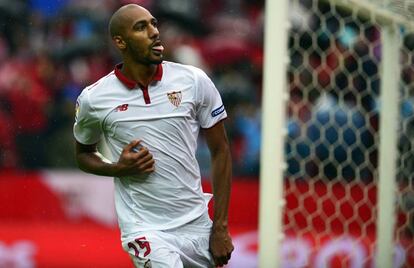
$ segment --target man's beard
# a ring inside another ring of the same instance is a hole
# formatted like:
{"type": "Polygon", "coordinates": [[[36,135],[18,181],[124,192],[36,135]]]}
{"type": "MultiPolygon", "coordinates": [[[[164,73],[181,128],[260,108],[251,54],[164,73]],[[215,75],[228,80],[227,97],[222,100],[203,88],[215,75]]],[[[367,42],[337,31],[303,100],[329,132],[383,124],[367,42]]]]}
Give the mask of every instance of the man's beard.
{"type": "Polygon", "coordinates": [[[158,59],[153,59],[151,56],[151,52],[145,55],[135,52],[138,51],[133,48],[128,50],[130,51],[130,54],[131,56],[134,61],[141,64],[146,65],[161,64],[163,61],[163,55],[161,54],[158,59]]]}

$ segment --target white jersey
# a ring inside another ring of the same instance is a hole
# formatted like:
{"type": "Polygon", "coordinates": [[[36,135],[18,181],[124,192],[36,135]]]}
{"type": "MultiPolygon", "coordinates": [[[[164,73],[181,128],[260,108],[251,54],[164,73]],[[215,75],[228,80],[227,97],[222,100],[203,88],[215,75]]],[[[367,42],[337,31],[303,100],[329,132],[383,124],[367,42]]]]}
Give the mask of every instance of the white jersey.
{"type": "Polygon", "coordinates": [[[113,157],[112,161],[118,161],[122,148],[135,139],[142,139],[142,144],[148,148],[155,161],[155,171],[146,177],[129,177],[115,178],[115,204],[123,241],[133,238],[135,233],[148,230],[165,230],[179,227],[197,218],[207,211],[208,202],[211,196],[202,193],[200,171],[195,155],[197,138],[200,128],[210,128],[227,116],[220,95],[212,82],[204,72],[195,67],[164,61],[158,68],[153,80],[146,89],[125,77],[120,71],[120,66],[94,84],[84,89],[78,98],[74,134],[77,141],[83,144],[96,144],[103,135],[113,157]]]}

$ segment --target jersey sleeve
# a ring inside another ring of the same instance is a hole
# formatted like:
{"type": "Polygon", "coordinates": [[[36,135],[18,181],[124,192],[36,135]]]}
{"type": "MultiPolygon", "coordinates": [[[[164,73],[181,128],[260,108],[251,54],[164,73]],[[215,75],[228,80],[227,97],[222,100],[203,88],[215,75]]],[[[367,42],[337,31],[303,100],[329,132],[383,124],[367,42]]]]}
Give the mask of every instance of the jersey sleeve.
{"type": "Polygon", "coordinates": [[[197,92],[196,96],[197,100],[197,116],[199,121],[202,128],[209,128],[213,126],[218,122],[227,117],[226,111],[220,95],[217,89],[214,84],[208,76],[202,71],[198,69],[196,72],[196,82],[197,92]]]}
{"type": "Polygon", "coordinates": [[[87,90],[84,90],[80,95],[77,100],[76,104],[76,108],[75,121],[73,129],[74,136],[77,141],[82,144],[88,145],[97,143],[101,136],[102,130],[101,132],[100,122],[96,112],[91,106],[87,90]]]}

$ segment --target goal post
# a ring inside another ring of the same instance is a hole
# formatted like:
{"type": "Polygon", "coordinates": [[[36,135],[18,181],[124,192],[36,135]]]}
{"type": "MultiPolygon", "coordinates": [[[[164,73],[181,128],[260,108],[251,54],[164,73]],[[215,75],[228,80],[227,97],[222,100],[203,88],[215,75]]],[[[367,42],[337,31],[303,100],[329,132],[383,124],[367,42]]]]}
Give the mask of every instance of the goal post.
{"type": "Polygon", "coordinates": [[[285,103],[287,98],[286,87],[286,66],[288,62],[287,43],[288,19],[287,20],[288,0],[267,0],[265,4],[265,39],[264,52],[266,56],[264,60],[264,71],[263,78],[264,90],[262,100],[262,140],[266,141],[262,143],[261,154],[259,216],[259,267],[278,267],[280,263],[280,256],[274,252],[280,252],[280,244],[283,234],[281,217],[283,209],[283,177],[285,164],[283,150],[284,152],[285,118],[285,103]]]}
{"type": "Polygon", "coordinates": [[[394,237],[396,210],[395,206],[396,200],[396,192],[397,188],[396,181],[397,147],[397,139],[399,104],[399,81],[400,73],[399,56],[400,38],[396,28],[391,26],[385,26],[381,32],[382,49],[381,88],[380,100],[381,104],[380,122],[379,153],[378,204],[377,237],[377,250],[376,259],[377,267],[382,268],[393,267],[394,245],[394,237]]]}
{"type": "Polygon", "coordinates": [[[414,0],[285,0],[277,1],[267,0],[265,6],[265,48],[262,108],[262,143],[260,181],[259,226],[259,267],[412,267],[414,263],[410,258],[414,252],[414,0]],[[305,243],[297,249],[284,245],[288,239],[305,243]],[[301,249],[305,257],[293,258],[301,249]],[[325,250],[329,245],[341,253],[334,253],[334,249],[325,250]]]}

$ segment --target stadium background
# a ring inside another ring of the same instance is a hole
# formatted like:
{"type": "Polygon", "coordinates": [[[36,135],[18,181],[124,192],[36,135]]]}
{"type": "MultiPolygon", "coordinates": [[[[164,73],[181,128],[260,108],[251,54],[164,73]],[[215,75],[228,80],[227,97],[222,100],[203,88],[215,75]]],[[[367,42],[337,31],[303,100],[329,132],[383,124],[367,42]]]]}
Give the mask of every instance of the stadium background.
{"type": "MultiPolygon", "coordinates": [[[[196,65],[208,72],[220,90],[230,116],[226,123],[232,144],[235,180],[240,181],[243,194],[234,202],[232,211],[239,213],[232,218],[238,230],[244,228],[254,230],[257,223],[257,191],[258,157],[260,142],[260,93],[261,89],[263,1],[129,1],[107,0],[59,0],[55,1],[35,0],[17,0],[13,1],[0,1],[0,228],[0,267],[132,267],[128,257],[121,249],[112,198],[112,182],[110,178],[97,178],[78,171],[75,167],[72,130],[76,97],[84,87],[107,74],[120,59],[108,36],[107,25],[110,15],[121,5],[127,3],[137,3],[147,7],[159,19],[161,36],[165,47],[165,59],[196,65]],[[255,182],[250,190],[249,182],[255,182]],[[242,209],[236,204],[244,204],[242,209]]],[[[208,151],[205,143],[201,141],[198,153],[204,177],[208,180],[208,151]]]]}
{"type": "MultiPolygon", "coordinates": [[[[159,20],[166,59],[194,65],[202,68],[209,74],[221,93],[229,116],[226,125],[231,142],[234,179],[229,220],[236,248],[229,267],[253,268],[257,266],[257,240],[258,184],[260,145],[264,1],[234,0],[185,0],[163,1],[139,0],[132,1],[112,0],[20,0],[0,1],[0,267],[132,267],[128,258],[121,249],[113,204],[111,179],[88,175],[77,170],[74,161],[72,129],[75,99],[82,89],[109,72],[120,59],[107,34],[107,23],[111,13],[124,3],[137,3],[149,8],[159,20]]],[[[304,256],[316,261],[327,254],[336,254],[338,258],[333,260],[332,267],[354,267],[352,260],[343,263],[339,260],[350,251],[355,251],[355,236],[345,236],[335,227],[321,238],[322,229],[313,228],[296,238],[294,225],[307,230],[307,216],[321,208],[325,219],[341,221],[367,222],[363,238],[358,241],[357,255],[364,259],[373,254],[372,249],[375,239],[375,224],[371,205],[376,203],[376,186],[364,187],[375,177],[377,152],[375,145],[378,123],[377,102],[379,82],[377,78],[379,61],[378,30],[373,24],[365,28],[366,46],[374,46],[374,56],[362,64],[364,74],[355,78],[354,86],[367,97],[360,103],[368,118],[348,106],[340,106],[335,100],[315,92],[326,87],[327,80],[334,72],[343,49],[354,42],[359,21],[349,21],[357,27],[347,27],[341,32],[335,31],[336,20],[327,21],[327,27],[310,26],[318,35],[317,42],[321,50],[329,51],[328,63],[322,69],[318,53],[309,53],[309,59],[305,62],[298,51],[305,51],[314,45],[315,40],[298,26],[317,13],[327,14],[330,9],[317,1],[303,0],[300,9],[291,9],[289,16],[293,30],[290,37],[291,60],[289,71],[288,143],[286,147],[287,173],[290,179],[285,188],[288,209],[296,212],[291,218],[285,218],[287,237],[283,243],[284,267],[300,267],[301,263],[308,263],[304,256]],[[346,194],[350,197],[339,214],[332,208],[333,204],[328,202],[320,207],[315,200],[327,192],[326,180],[318,180],[317,176],[340,181],[329,188],[330,194],[339,200],[346,194]],[[342,134],[341,139],[349,145],[358,140],[352,159],[348,159],[343,149],[326,150],[335,143],[335,137],[342,134]],[[322,137],[321,130],[327,130],[325,143],[313,150],[311,144],[322,137]],[[350,114],[352,119],[344,124],[349,128],[340,132],[329,124],[338,125],[350,114]],[[316,159],[334,159],[320,170],[316,159]],[[326,42],[335,34],[336,44],[328,48],[326,42]],[[371,152],[368,159],[360,159],[364,148],[371,152]],[[361,201],[360,208],[356,214],[351,206],[361,201]],[[325,120],[330,113],[335,113],[334,120],[325,120]],[[345,167],[338,175],[337,163],[345,167]],[[363,169],[359,164],[369,162],[363,169]],[[351,188],[346,187],[348,182],[353,183],[351,188]],[[303,139],[302,131],[308,136],[303,139]]],[[[201,137],[197,154],[204,179],[203,186],[209,191],[209,154],[205,143],[201,137]]],[[[398,245],[396,249],[397,259],[414,260],[413,249],[398,245]]],[[[411,120],[414,114],[413,100],[410,96],[402,105],[402,115],[411,120]]],[[[411,85],[414,79],[414,68],[406,68],[404,80],[411,85]]],[[[344,64],[348,70],[355,70],[358,64],[351,58],[344,64]]],[[[336,86],[345,88],[343,74],[336,77],[336,86]]],[[[356,93],[345,94],[346,101],[352,102],[356,93]]],[[[316,218],[316,225],[321,224],[324,218],[316,218]]],[[[412,51],[413,40],[406,46],[412,51]]],[[[358,225],[350,231],[360,232],[358,225]]]]}

